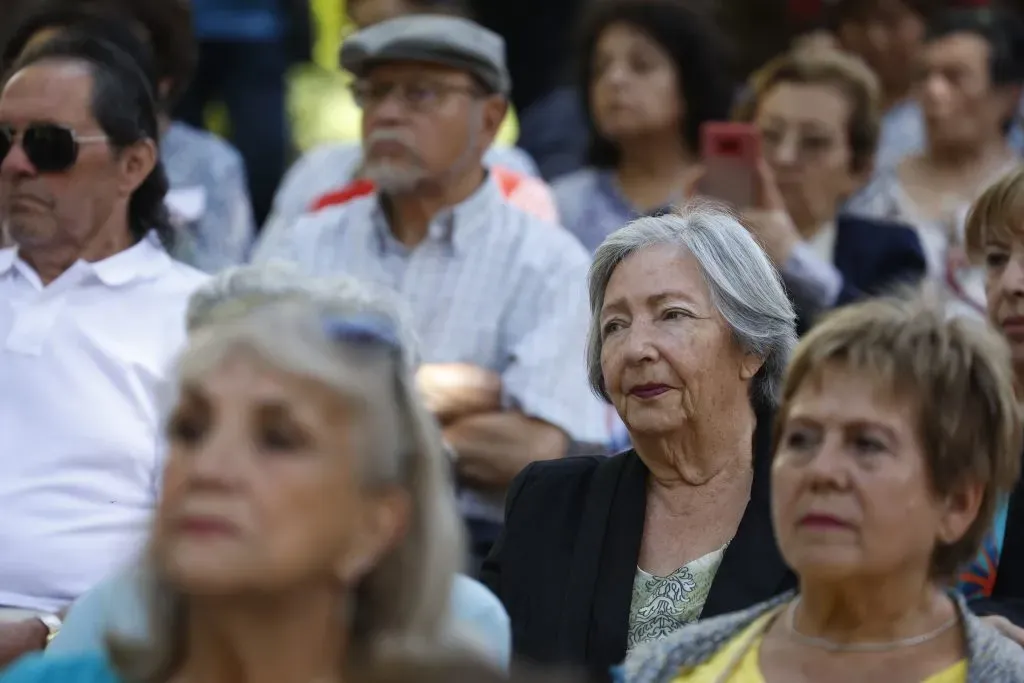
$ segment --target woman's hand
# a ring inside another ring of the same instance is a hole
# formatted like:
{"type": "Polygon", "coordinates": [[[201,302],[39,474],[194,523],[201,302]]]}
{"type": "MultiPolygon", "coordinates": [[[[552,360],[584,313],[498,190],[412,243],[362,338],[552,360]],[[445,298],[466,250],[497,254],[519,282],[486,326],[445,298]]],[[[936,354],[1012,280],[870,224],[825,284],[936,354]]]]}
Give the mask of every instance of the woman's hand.
{"type": "MultiPolygon", "coordinates": [[[[788,259],[795,245],[801,241],[801,237],[786,208],[770,167],[764,159],[759,159],[756,170],[755,205],[741,210],[741,217],[745,226],[756,238],[777,267],[781,267],[788,259]]],[[[702,165],[694,165],[688,173],[683,184],[683,196],[688,200],[698,197],[700,193],[700,183],[706,172],[702,165]]]]}
{"type": "Polygon", "coordinates": [[[1015,642],[1019,645],[1024,646],[1024,629],[1017,626],[1003,616],[993,615],[981,617],[982,621],[995,628],[1002,634],[1015,642]]]}
{"type": "Polygon", "coordinates": [[[786,208],[770,167],[765,160],[759,159],[757,167],[757,202],[755,206],[746,208],[741,215],[745,225],[758,240],[776,266],[781,268],[787,261],[793,249],[801,240],[799,233],[786,208]]]}

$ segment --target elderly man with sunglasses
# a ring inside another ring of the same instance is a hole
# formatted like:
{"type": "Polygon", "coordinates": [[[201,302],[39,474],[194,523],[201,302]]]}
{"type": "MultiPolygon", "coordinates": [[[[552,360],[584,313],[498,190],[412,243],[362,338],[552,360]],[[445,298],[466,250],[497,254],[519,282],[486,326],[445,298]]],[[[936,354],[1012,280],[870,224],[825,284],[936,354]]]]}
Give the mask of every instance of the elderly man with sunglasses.
{"type": "Polygon", "coordinates": [[[160,470],[158,393],[171,361],[185,341],[184,313],[189,296],[207,277],[171,259],[165,249],[172,233],[163,199],[168,185],[157,155],[157,117],[145,78],[129,56],[108,43],[73,33],[28,52],[11,70],[0,91],[0,198],[6,229],[15,246],[0,251],[0,559],[0,663],[25,647],[39,646],[60,629],[60,612],[137,550],[145,535],[160,470]]]}
{"type": "Polygon", "coordinates": [[[532,461],[564,457],[572,442],[604,443],[607,438],[603,408],[587,389],[583,357],[588,316],[585,283],[590,256],[565,229],[527,214],[506,202],[481,161],[506,114],[510,86],[502,38],[477,24],[457,17],[414,15],[381,22],[347,38],[342,49],[341,65],[355,75],[354,95],[363,109],[364,176],[375,184],[375,193],[303,216],[288,230],[282,230],[258,247],[256,259],[278,258],[295,262],[314,274],[345,273],[397,291],[412,309],[425,363],[417,377],[453,448],[477,557],[483,556],[501,529],[504,489],[532,461]]]}

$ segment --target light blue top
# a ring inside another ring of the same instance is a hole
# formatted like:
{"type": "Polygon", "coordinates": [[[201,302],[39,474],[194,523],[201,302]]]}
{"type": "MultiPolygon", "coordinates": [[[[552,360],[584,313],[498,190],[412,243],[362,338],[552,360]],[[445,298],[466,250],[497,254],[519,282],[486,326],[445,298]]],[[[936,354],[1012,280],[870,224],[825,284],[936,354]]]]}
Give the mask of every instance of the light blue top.
{"type": "Polygon", "coordinates": [[[115,674],[108,664],[104,655],[96,652],[88,653],[66,653],[54,656],[44,656],[40,653],[29,655],[7,669],[0,673],[0,683],[120,683],[120,679],[115,674]]]}
{"type": "MultiPolygon", "coordinates": [[[[147,627],[142,601],[140,576],[135,569],[129,569],[106,580],[74,603],[67,614],[61,631],[46,650],[45,659],[54,659],[54,667],[71,666],[70,661],[79,662],[84,676],[103,663],[102,659],[71,656],[102,652],[105,635],[111,631],[133,638],[145,639],[147,627]]],[[[511,635],[508,615],[496,596],[480,583],[460,574],[455,578],[451,594],[454,637],[469,641],[494,665],[507,669],[510,657],[511,635]]],[[[52,680],[42,675],[40,664],[29,664],[19,678],[0,677],[0,683],[52,680]]],[[[71,683],[115,680],[111,678],[61,678],[71,683]]]]}
{"type": "MultiPolygon", "coordinates": [[[[927,145],[927,134],[925,122],[919,104],[912,99],[908,99],[892,108],[883,116],[875,162],[876,171],[883,172],[894,167],[905,157],[924,151],[927,145]]],[[[1018,110],[1018,118],[1012,124],[1007,138],[1011,148],[1019,153],[1024,153],[1024,128],[1020,121],[1020,115],[1024,113],[1024,98],[1022,96],[1018,110]]]]}
{"type": "MultiPolygon", "coordinates": [[[[631,204],[618,188],[613,171],[588,167],[557,179],[551,186],[562,223],[592,254],[608,235],[635,219],[645,214],[631,204]]],[[[647,213],[656,214],[671,210],[671,204],[683,202],[681,197],[668,198],[663,206],[647,213]]]]}

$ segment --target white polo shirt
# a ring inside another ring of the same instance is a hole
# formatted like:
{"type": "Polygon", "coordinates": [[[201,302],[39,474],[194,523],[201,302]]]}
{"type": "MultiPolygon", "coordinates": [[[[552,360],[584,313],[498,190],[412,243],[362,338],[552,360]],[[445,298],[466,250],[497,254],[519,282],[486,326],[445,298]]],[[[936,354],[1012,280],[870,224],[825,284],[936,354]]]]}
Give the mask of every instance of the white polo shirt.
{"type": "Polygon", "coordinates": [[[157,394],[185,340],[185,314],[188,298],[207,276],[173,260],[154,242],[147,238],[124,252],[94,264],[80,261],[44,288],[37,274],[10,249],[0,250],[0,606],[57,611],[99,582],[141,547],[154,504],[161,465],[160,409],[157,394]]]}

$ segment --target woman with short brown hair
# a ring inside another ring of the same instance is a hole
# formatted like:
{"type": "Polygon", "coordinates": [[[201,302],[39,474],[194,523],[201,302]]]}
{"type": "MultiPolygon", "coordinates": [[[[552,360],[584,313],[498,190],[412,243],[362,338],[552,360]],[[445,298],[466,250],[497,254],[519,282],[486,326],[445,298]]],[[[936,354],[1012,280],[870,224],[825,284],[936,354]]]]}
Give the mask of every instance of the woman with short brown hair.
{"type": "Polygon", "coordinates": [[[925,258],[919,238],[910,227],[888,221],[847,215],[840,209],[871,177],[879,129],[879,90],[877,79],[860,60],[829,47],[799,48],[768,64],[750,79],[750,99],[736,112],[737,118],[753,123],[761,137],[763,162],[760,166],[759,191],[743,215],[782,274],[800,313],[802,330],[820,313],[885,290],[896,283],[917,280],[925,274],[925,258]]]}

